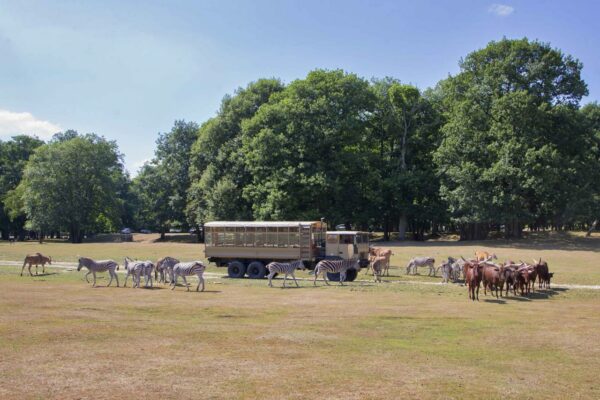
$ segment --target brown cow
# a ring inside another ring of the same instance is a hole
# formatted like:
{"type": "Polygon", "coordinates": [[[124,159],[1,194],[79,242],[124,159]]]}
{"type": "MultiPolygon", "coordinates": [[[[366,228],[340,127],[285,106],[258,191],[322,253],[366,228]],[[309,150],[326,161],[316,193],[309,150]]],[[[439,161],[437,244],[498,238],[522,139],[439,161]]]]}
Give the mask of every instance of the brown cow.
{"type": "Polygon", "coordinates": [[[478,295],[482,278],[482,273],[483,265],[476,262],[466,262],[465,265],[465,280],[468,287],[469,299],[473,300],[477,299],[479,301],[478,295]]]}
{"type": "MultiPolygon", "coordinates": [[[[512,287],[513,293],[516,297],[517,281],[517,270],[521,265],[511,262],[507,262],[502,266],[501,273],[503,277],[504,284],[506,287],[505,296],[508,296],[509,289],[512,287]]],[[[504,290],[502,286],[501,291],[504,290]]]]}
{"type": "Polygon", "coordinates": [[[30,276],[34,276],[32,275],[31,268],[34,263],[36,267],[36,275],[38,275],[38,265],[41,264],[43,269],[43,273],[45,273],[45,264],[47,263],[51,266],[51,257],[47,257],[38,252],[39,253],[31,254],[26,256],[22,267],[21,276],[23,276],[23,271],[27,263],[28,265],[28,269],[30,276]]]}
{"type": "Polygon", "coordinates": [[[534,260],[533,266],[536,270],[538,278],[538,288],[541,289],[547,284],[548,289],[549,287],[549,270],[547,262],[539,258],[539,260],[534,260]]]}
{"type": "Polygon", "coordinates": [[[495,290],[496,297],[499,298],[498,293],[500,288],[500,297],[502,294],[502,288],[504,284],[503,277],[500,266],[487,262],[482,263],[483,267],[482,274],[482,281],[484,288],[484,295],[487,295],[487,290],[488,286],[493,296],[495,290]]]}
{"type": "Polygon", "coordinates": [[[529,295],[531,291],[532,283],[535,279],[536,275],[535,269],[530,265],[524,264],[524,266],[519,268],[517,271],[516,281],[518,286],[520,289],[521,295],[529,295]]]}

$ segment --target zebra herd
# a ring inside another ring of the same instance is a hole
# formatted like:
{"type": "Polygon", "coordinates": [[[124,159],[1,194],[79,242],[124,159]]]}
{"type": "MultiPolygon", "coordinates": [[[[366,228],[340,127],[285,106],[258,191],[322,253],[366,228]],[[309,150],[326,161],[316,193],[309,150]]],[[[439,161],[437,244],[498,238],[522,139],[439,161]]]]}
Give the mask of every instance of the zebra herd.
{"type": "MultiPolygon", "coordinates": [[[[358,272],[360,269],[359,260],[336,260],[326,259],[318,262],[313,271],[310,271],[309,274],[314,274],[313,284],[316,286],[316,282],[319,275],[322,275],[323,279],[327,285],[330,285],[327,278],[327,273],[339,273],[340,275],[339,283],[343,286],[343,281],[345,281],[347,272],[350,269],[354,269],[358,272]]],[[[272,279],[276,274],[283,274],[284,278],[283,287],[286,287],[286,282],[288,275],[292,277],[297,287],[300,287],[295,277],[295,271],[298,269],[305,270],[306,268],[302,260],[298,260],[287,263],[283,262],[271,262],[266,267],[269,272],[268,277],[269,281],[268,286],[273,288],[272,279]]]]}
{"type": "MultiPolygon", "coordinates": [[[[144,277],[144,287],[153,287],[152,271],[153,272],[155,281],[160,273],[160,278],[159,282],[167,283],[168,278],[173,291],[177,285],[178,277],[182,278],[187,289],[189,292],[189,286],[185,277],[196,275],[198,278],[198,285],[195,291],[200,291],[200,285],[205,291],[205,284],[203,276],[206,266],[200,261],[183,262],[171,257],[166,257],[160,260],[155,264],[150,261],[133,260],[126,256],[124,263],[126,274],[125,281],[123,286],[126,287],[129,276],[132,276],[133,288],[140,288],[141,278],[144,277]]],[[[89,283],[88,276],[92,273],[94,278],[93,286],[96,287],[96,273],[109,271],[110,280],[107,286],[111,284],[114,277],[118,288],[119,282],[116,272],[120,267],[114,260],[108,260],[96,261],[92,259],[84,257],[79,257],[77,271],[80,271],[84,266],[89,270],[84,279],[89,283]]]]}

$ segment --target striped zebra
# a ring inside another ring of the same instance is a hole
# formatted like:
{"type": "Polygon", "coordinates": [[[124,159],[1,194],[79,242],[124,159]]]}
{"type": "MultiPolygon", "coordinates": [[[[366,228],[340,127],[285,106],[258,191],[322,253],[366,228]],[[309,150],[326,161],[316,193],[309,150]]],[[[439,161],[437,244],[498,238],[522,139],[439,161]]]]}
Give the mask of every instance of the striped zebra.
{"type": "MultiPolygon", "coordinates": [[[[141,262],[143,263],[142,276],[144,276],[145,282],[145,287],[148,287],[148,281],[150,284],[151,289],[153,286],[153,282],[152,273],[155,268],[155,264],[148,260],[141,262]]],[[[139,287],[139,283],[138,281],[138,285],[139,287]]]]}
{"type": "Polygon", "coordinates": [[[115,271],[119,269],[119,265],[115,261],[111,260],[107,260],[95,261],[89,258],[84,257],[80,257],[78,261],[78,266],[77,271],[80,271],[82,267],[86,267],[88,269],[88,273],[85,276],[86,282],[89,283],[88,276],[92,272],[94,279],[93,283],[93,287],[97,286],[96,285],[96,273],[108,271],[110,276],[110,280],[107,286],[111,285],[113,278],[116,279],[117,287],[119,287],[118,277],[115,271]]]}
{"type": "MultiPolygon", "coordinates": [[[[124,261],[124,265],[126,273],[124,287],[126,287],[127,280],[130,275],[132,276],[133,284],[133,288],[140,287],[141,277],[145,271],[146,267],[144,262],[131,260],[130,258],[126,257],[124,261]]],[[[146,283],[147,286],[147,280],[146,283]]]]}
{"type": "Polygon", "coordinates": [[[272,262],[268,264],[266,268],[268,269],[269,273],[268,277],[269,281],[269,286],[273,288],[272,282],[272,278],[277,274],[285,274],[284,278],[283,287],[286,287],[286,282],[288,275],[291,275],[295,282],[297,287],[300,287],[295,277],[295,270],[298,269],[305,270],[306,268],[302,260],[298,260],[287,263],[279,262],[272,262]]]}
{"type": "Polygon", "coordinates": [[[323,279],[328,286],[329,283],[326,277],[327,273],[340,273],[340,285],[343,286],[343,282],[346,278],[346,273],[348,269],[355,269],[356,271],[360,271],[359,260],[338,260],[326,259],[317,263],[315,270],[310,272],[315,274],[313,283],[316,287],[316,280],[321,272],[323,276],[323,279]]]}
{"type": "Polygon", "coordinates": [[[158,260],[156,265],[155,272],[155,279],[159,283],[167,283],[167,278],[169,278],[169,283],[173,282],[173,274],[172,270],[174,265],[180,262],[180,260],[168,256],[158,260]],[[160,274],[160,279],[158,278],[160,274]]]}
{"type": "Polygon", "coordinates": [[[205,284],[203,274],[206,268],[202,262],[198,261],[194,261],[190,262],[184,263],[181,262],[174,265],[172,270],[173,274],[173,282],[171,283],[173,286],[171,290],[174,290],[177,284],[177,278],[181,275],[188,292],[189,290],[189,286],[186,279],[186,276],[197,275],[198,279],[198,285],[196,291],[199,291],[200,285],[202,285],[202,291],[206,290],[205,289],[205,284]]]}

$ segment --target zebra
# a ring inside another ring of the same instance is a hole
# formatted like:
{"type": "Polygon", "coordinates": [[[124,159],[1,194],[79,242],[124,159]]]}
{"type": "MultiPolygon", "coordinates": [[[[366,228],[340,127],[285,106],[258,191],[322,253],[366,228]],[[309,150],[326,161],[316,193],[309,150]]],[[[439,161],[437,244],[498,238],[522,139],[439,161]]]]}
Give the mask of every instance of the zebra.
{"type": "Polygon", "coordinates": [[[434,268],[435,259],[431,257],[416,257],[411,259],[407,265],[406,270],[406,274],[408,274],[412,271],[413,275],[416,275],[418,266],[419,267],[425,266],[429,267],[429,276],[435,276],[435,266],[434,268]]]}
{"type": "Polygon", "coordinates": [[[273,287],[272,282],[272,278],[277,274],[285,274],[284,278],[283,287],[287,287],[286,286],[287,275],[291,275],[295,282],[297,287],[300,287],[295,277],[295,270],[298,269],[305,270],[306,268],[302,260],[298,260],[287,263],[277,262],[272,262],[268,264],[266,268],[268,269],[269,273],[268,277],[269,281],[268,287],[273,287]]]}
{"type": "Polygon", "coordinates": [[[77,271],[80,271],[82,267],[86,267],[88,269],[88,273],[85,276],[86,282],[89,283],[88,276],[91,272],[94,278],[93,287],[97,286],[96,285],[96,272],[103,272],[108,271],[110,276],[110,280],[107,286],[111,285],[113,278],[116,279],[117,287],[119,287],[118,277],[115,270],[119,270],[119,266],[114,260],[109,260],[95,261],[89,258],[84,257],[80,257],[78,261],[78,266],[77,271]]]}
{"type": "MultiPolygon", "coordinates": [[[[143,263],[142,276],[144,276],[145,282],[145,287],[148,287],[148,281],[150,284],[151,289],[153,286],[152,273],[155,268],[155,264],[148,260],[141,262],[143,263]]],[[[138,281],[138,285],[139,287],[139,283],[138,281]]]]}
{"type": "Polygon", "coordinates": [[[181,276],[188,291],[189,291],[189,287],[185,276],[197,275],[198,279],[198,285],[196,291],[199,291],[200,285],[202,285],[202,291],[206,290],[205,289],[205,284],[203,274],[206,268],[202,262],[198,261],[193,261],[185,263],[180,262],[174,265],[172,270],[173,276],[173,280],[171,284],[173,285],[172,290],[174,290],[177,284],[177,280],[178,276],[181,276]]]}
{"type": "Polygon", "coordinates": [[[155,272],[155,280],[160,283],[167,283],[167,277],[169,278],[169,282],[172,283],[173,279],[173,274],[172,270],[174,265],[180,262],[180,260],[168,256],[158,260],[156,265],[155,272]],[[158,277],[160,274],[160,279],[158,277]]]}
{"type": "Polygon", "coordinates": [[[327,285],[330,285],[326,277],[326,273],[340,273],[340,285],[343,286],[343,282],[346,278],[346,273],[348,269],[355,269],[356,271],[360,271],[359,260],[339,260],[325,259],[318,262],[315,268],[311,273],[315,275],[313,283],[316,287],[316,281],[319,274],[322,273],[323,275],[323,279],[327,285]]]}
{"type": "MultiPolygon", "coordinates": [[[[126,273],[124,287],[126,287],[127,280],[130,275],[132,275],[133,283],[133,288],[140,287],[141,275],[145,272],[146,268],[145,263],[141,261],[135,261],[130,259],[126,256],[124,264],[126,273]]],[[[146,287],[147,285],[147,276],[145,276],[146,280],[146,287]]]]}

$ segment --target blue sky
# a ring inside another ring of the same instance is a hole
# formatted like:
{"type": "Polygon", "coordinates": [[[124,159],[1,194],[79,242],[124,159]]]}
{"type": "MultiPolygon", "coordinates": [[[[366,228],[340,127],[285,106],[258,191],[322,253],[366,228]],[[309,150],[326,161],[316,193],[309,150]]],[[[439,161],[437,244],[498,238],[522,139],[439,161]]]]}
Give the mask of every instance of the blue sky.
{"type": "Polygon", "coordinates": [[[127,168],[134,173],[143,162],[152,157],[158,132],[168,131],[177,118],[201,123],[215,114],[224,95],[261,77],[277,77],[286,82],[303,77],[314,68],[341,68],[367,78],[392,76],[425,89],[458,70],[458,61],[468,53],[502,37],[540,39],[584,62],[583,76],[591,94],[584,102],[600,99],[600,36],[597,30],[600,2],[594,1],[361,1],[160,1],[0,1],[0,140],[22,132],[48,138],[56,130],[75,129],[81,132],[94,132],[116,140],[124,154],[127,168]]]}

